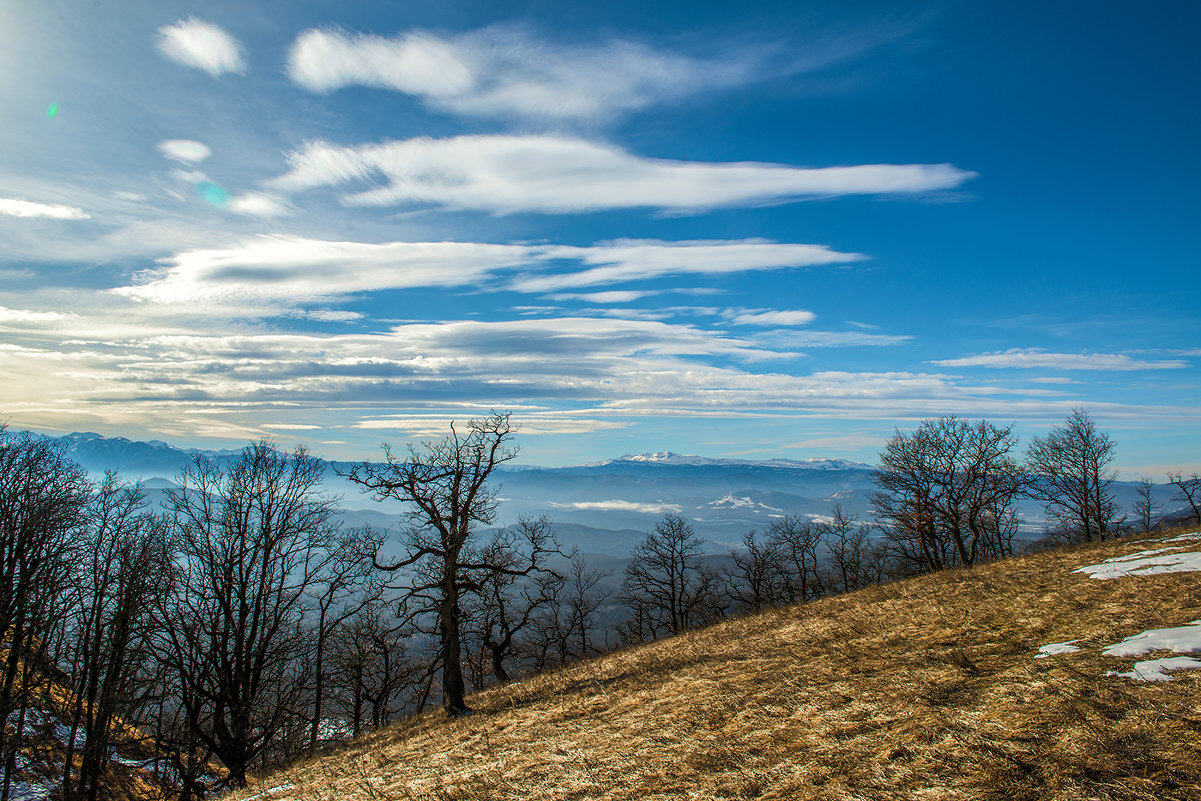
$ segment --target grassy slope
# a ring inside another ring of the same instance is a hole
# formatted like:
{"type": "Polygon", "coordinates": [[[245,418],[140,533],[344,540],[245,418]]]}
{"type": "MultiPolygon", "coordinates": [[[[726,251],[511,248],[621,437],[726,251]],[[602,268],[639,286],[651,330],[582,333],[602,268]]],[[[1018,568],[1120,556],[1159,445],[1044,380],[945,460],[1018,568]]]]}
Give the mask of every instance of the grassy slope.
{"type": "Polygon", "coordinates": [[[1201,573],[1184,573],[1103,581],[1072,573],[1073,568],[1154,545],[1123,540],[933,575],[742,619],[480,693],[469,701],[479,713],[456,722],[431,713],[363,738],[342,751],[269,776],[236,798],[288,783],[294,786],[269,793],[271,799],[715,799],[737,798],[806,799],[1201,799],[1201,670],[1180,672],[1172,682],[1144,683],[1106,675],[1106,670],[1127,670],[1135,660],[1101,656],[1100,648],[1146,629],[1183,625],[1201,616],[1201,573]],[[1040,644],[1079,639],[1079,652],[1035,660],[1040,644]]]}

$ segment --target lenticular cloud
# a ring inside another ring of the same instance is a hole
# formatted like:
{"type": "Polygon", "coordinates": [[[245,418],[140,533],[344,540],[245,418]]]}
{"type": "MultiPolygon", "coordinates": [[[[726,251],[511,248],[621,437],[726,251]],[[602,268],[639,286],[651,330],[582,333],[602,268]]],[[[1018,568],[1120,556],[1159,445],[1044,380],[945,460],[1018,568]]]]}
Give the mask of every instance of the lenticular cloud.
{"type": "Polygon", "coordinates": [[[705,163],[643,158],[610,144],[563,136],[469,135],[441,139],[423,137],[345,148],[316,140],[289,155],[291,170],[271,183],[277,190],[296,191],[364,182],[375,184],[342,197],[347,204],[367,206],[430,205],[503,214],[530,211],[548,213],[576,213],[612,209],[650,207],[684,212],[849,195],[909,194],[954,189],[976,175],[949,164],[878,164],[808,168],[756,162],[705,163]]]}

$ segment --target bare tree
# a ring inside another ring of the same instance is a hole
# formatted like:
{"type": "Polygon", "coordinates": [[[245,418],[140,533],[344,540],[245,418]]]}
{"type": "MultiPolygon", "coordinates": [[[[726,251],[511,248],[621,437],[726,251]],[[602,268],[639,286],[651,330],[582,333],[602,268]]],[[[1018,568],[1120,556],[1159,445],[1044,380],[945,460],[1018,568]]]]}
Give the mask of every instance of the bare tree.
{"type": "Polygon", "coordinates": [[[1059,522],[1070,539],[1078,537],[1087,543],[1096,538],[1103,540],[1116,521],[1117,507],[1110,487],[1117,474],[1110,466],[1114,461],[1116,447],[1107,434],[1098,429],[1094,419],[1078,407],[1068,417],[1063,425],[1054,428],[1044,437],[1034,437],[1027,450],[1027,468],[1038,479],[1029,485],[1029,493],[1046,504],[1047,513],[1059,522]]]}
{"type": "MultiPolygon", "coordinates": [[[[544,567],[545,557],[558,549],[549,517],[536,518],[522,517],[517,524],[497,531],[477,553],[471,555],[471,561],[486,567],[472,571],[475,590],[472,594],[470,615],[474,620],[481,651],[487,658],[487,666],[496,680],[504,682],[511,678],[504,662],[517,650],[519,638],[533,627],[540,609],[558,601],[564,579],[557,573],[544,567]]],[[[483,686],[485,670],[478,670],[476,685],[483,686]]]]}
{"type": "Polygon", "coordinates": [[[88,547],[77,565],[76,580],[80,591],[72,625],[72,658],[67,660],[71,673],[72,716],[63,771],[63,797],[96,800],[101,792],[103,770],[116,746],[128,744],[128,737],[117,742],[119,732],[127,731],[117,720],[135,721],[151,690],[152,656],[147,646],[153,621],[151,613],[152,601],[162,593],[169,563],[168,520],[150,513],[140,485],[123,484],[111,471],[104,477],[90,503],[88,547]],[[74,773],[74,750],[77,732],[82,734],[83,745],[76,777],[74,773]]]}
{"type": "Polygon", "coordinates": [[[334,502],[318,492],[324,466],[301,449],[285,455],[264,440],[245,447],[239,457],[223,468],[201,457],[182,471],[166,500],[176,519],[178,556],[173,590],[162,603],[158,655],[174,672],[181,705],[192,731],[226,766],[229,786],[243,786],[252,761],[264,755],[296,706],[304,682],[295,673],[298,656],[310,647],[302,624],[311,590],[330,565],[329,547],[336,527],[334,502]]]}
{"type": "Polygon", "coordinates": [[[515,433],[508,413],[493,413],[489,417],[470,420],[465,434],[460,434],[452,422],[450,436],[417,447],[410,445],[404,458],[396,456],[386,444],[384,448],[386,460],[383,464],[363,462],[346,475],[379,501],[394,499],[407,504],[409,524],[406,555],[386,565],[373,556],[377,568],[394,573],[410,567],[405,593],[406,621],[416,624],[431,613],[436,619],[442,675],[443,707],[452,718],[467,713],[463,672],[461,595],[478,589],[472,571],[492,571],[509,575],[529,575],[538,567],[533,560],[519,566],[473,561],[469,547],[477,524],[489,525],[495,519],[497,487],[489,482],[494,469],[515,457],[518,451],[509,443],[515,433]]]}
{"type": "Polygon", "coordinates": [[[1153,494],[1154,483],[1150,477],[1140,475],[1138,487],[1136,488],[1137,496],[1132,509],[1143,531],[1150,531],[1155,509],[1153,494]]]}
{"type": "Polygon", "coordinates": [[[563,602],[566,608],[566,616],[570,623],[567,631],[572,638],[578,637],[579,650],[575,652],[581,659],[600,651],[591,644],[590,639],[596,627],[594,620],[596,613],[610,596],[610,592],[601,587],[601,582],[612,576],[612,572],[591,568],[580,554],[573,554],[566,577],[566,592],[563,602]]]}
{"type": "Polygon", "coordinates": [[[1186,478],[1181,472],[1168,473],[1169,484],[1177,488],[1171,497],[1171,501],[1187,502],[1191,508],[1193,519],[1201,521],[1201,477],[1195,472],[1186,478]]]}
{"type": "Polygon", "coordinates": [[[783,593],[788,602],[803,602],[821,595],[823,591],[818,571],[818,556],[817,549],[821,538],[819,531],[812,521],[795,515],[790,515],[773,521],[767,532],[770,544],[774,542],[783,576],[783,593]]]}
{"type": "Polygon", "coordinates": [[[333,541],[326,570],[319,572],[310,592],[313,600],[315,640],[312,655],[312,714],[309,731],[308,750],[310,755],[315,753],[322,729],[327,671],[326,661],[327,647],[330,635],[340,625],[379,598],[382,587],[375,577],[369,561],[363,558],[362,550],[365,544],[377,542],[377,538],[370,529],[343,532],[333,541]]]}
{"type": "Polygon", "coordinates": [[[625,570],[621,591],[624,602],[633,615],[627,623],[627,631],[637,638],[656,637],[665,633],[675,635],[712,619],[717,613],[718,598],[716,573],[703,565],[700,560],[703,542],[684,519],[668,513],[633,551],[625,570]]]}
{"type": "Polygon", "coordinates": [[[730,555],[732,565],[724,570],[726,590],[738,612],[756,612],[782,602],[787,596],[785,578],[781,563],[783,543],[770,537],[765,541],[758,539],[754,530],[744,536],[741,549],[731,550],[730,555]]]}
{"type": "Polygon", "coordinates": [[[856,517],[845,514],[840,504],[835,504],[832,521],[820,527],[829,565],[830,579],[828,583],[842,592],[849,592],[872,582],[867,572],[870,546],[868,527],[857,523],[856,517]]]}
{"type": "Polygon", "coordinates": [[[7,801],[16,771],[17,752],[35,690],[48,692],[48,677],[58,669],[45,650],[47,638],[70,610],[72,571],[86,536],[86,511],[90,489],[84,469],[67,459],[61,446],[25,432],[12,435],[0,424],[0,637],[7,647],[0,659],[0,754],[3,779],[0,783],[0,800],[7,801]]]}
{"type": "Polygon", "coordinates": [[[918,570],[937,570],[955,564],[970,566],[981,559],[997,555],[998,537],[993,534],[1026,485],[1025,475],[1009,454],[1017,445],[1011,426],[1001,428],[985,421],[972,423],[952,416],[925,421],[909,435],[898,431],[886,444],[873,480],[880,491],[873,495],[872,503],[878,519],[886,523],[885,534],[895,546],[898,555],[913,562],[918,570]]]}
{"type": "Polygon", "coordinates": [[[364,607],[338,627],[331,637],[334,668],[331,679],[334,697],[347,724],[347,734],[356,736],[367,726],[376,727],[385,724],[403,709],[423,706],[419,689],[430,674],[430,665],[412,657],[407,646],[411,634],[397,618],[385,612],[385,604],[373,603],[364,607]]]}

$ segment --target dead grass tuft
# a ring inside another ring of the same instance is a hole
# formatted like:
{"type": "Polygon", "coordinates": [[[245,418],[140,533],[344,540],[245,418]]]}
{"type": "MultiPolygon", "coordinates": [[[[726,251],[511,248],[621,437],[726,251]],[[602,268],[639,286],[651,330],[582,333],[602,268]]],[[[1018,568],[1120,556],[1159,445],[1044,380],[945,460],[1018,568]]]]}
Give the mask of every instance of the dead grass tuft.
{"type": "Polygon", "coordinates": [[[457,721],[431,712],[361,739],[338,753],[295,766],[263,780],[236,799],[288,782],[295,786],[272,800],[436,799],[443,801],[494,799],[1056,799],[1201,799],[1201,671],[1181,672],[1172,683],[1137,683],[1104,674],[1127,669],[1134,660],[1101,656],[1100,648],[1148,628],[1181,625],[1201,616],[1201,583],[1196,572],[1099,581],[1070,570],[1145,546],[1126,540],[998,562],[968,571],[951,571],[745,618],[479,693],[469,701],[478,713],[457,721]],[[1035,660],[1039,645],[1076,639],[1082,651],[1035,660]]]}

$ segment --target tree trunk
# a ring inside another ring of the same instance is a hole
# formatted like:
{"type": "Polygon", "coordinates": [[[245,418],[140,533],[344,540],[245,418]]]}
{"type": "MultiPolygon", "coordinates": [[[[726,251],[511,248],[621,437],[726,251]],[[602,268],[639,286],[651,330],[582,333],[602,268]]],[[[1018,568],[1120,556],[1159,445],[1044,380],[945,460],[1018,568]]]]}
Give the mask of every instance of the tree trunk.
{"type": "Polygon", "coordinates": [[[465,705],[465,686],[462,673],[458,589],[455,560],[448,560],[450,563],[443,580],[443,597],[439,617],[439,622],[443,660],[442,680],[443,688],[443,706],[450,717],[457,717],[465,715],[472,711],[465,705]]]}

